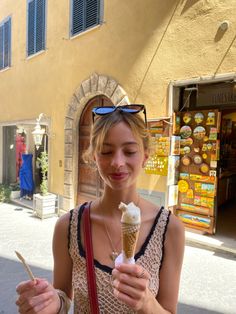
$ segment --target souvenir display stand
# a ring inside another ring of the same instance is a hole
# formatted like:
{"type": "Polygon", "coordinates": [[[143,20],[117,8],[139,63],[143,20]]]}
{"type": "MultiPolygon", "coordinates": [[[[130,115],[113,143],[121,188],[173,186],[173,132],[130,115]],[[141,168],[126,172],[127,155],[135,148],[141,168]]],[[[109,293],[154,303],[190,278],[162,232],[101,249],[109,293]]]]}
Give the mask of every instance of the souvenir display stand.
{"type": "Polygon", "coordinates": [[[170,150],[169,121],[162,120],[158,121],[154,120],[152,121],[148,121],[148,127],[151,137],[151,142],[152,152],[145,167],[145,173],[150,174],[154,174],[158,175],[167,176],[168,168],[168,158],[170,150]]]}
{"type": "Polygon", "coordinates": [[[187,227],[198,229],[211,234],[215,232],[216,195],[217,181],[217,162],[219,159],[220,144],[218,138],[220,126],[220,113],[216,110],[207,111],[194,111],[182,112],[174,115],[173,122],[173,138],[171,147],[173,146],[170,158],[174,156],[177,163],[177,156],[179,157],[178,162],[178,169],[173,176],[169,169],[168,176],[168,180],[170,185],[169,190],[170,205],[174,205],[174,212],[184,223],[187,227]],[[171,195],[175,192],[175,196],[171,195]],[[176,201],[173,201],[174,196],[176,201]]]}

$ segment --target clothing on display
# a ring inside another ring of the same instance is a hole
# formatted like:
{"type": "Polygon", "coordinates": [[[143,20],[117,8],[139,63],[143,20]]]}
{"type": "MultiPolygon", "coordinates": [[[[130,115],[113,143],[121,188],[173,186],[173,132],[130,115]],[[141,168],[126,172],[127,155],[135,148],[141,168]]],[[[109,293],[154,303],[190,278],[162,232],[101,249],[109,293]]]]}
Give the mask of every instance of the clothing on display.
{"type": "Polygon", "coordinates": [[[32,159],[33,155],[31,154],[22,154],[22,165],[19,172],[20,184],[20,189],[21,191],[20,195],[21,199],[23,197],[30,196],[33,194],[34,188],[33,174],[32,167],[32,159]]]}

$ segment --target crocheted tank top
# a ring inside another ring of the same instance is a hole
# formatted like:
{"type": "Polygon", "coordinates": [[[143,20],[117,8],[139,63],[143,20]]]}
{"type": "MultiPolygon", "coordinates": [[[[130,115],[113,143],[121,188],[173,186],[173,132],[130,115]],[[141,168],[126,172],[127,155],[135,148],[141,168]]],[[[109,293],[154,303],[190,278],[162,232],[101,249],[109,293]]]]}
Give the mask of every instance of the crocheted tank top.
{"type": "MultiPolygon", "coordinates": [[[[86,263],[85,252],[82,246],[80,232],[81,232],[80,223],[85,203],[79,209],[77,208],[71,211],[69,231],[69,252],[73,261],[72,282],[74,293],[74,314],[82,313],[85,314],[90,312],[87,283],[86,270],[86,263]]],[[[155,297],[158,293],[159,285],[159,274],[164,252],[164,245],[165,235],[169,219],[170,212],[162,207],[159,211],[156,217],[150,232],[140,250],[135,256],[135,261],[149,272],[151,276],[149,283],[149,288],[155,297]]],[[[116,299],[113,294],[113,289],[111,285],[111,276],[112,268],[101,264],[96,260],[94,260],[95,271],[96,275],[96,281],[98,298],[100,314],[111,314],[124,313],[129,314],[137,313],[116,299]]]]}

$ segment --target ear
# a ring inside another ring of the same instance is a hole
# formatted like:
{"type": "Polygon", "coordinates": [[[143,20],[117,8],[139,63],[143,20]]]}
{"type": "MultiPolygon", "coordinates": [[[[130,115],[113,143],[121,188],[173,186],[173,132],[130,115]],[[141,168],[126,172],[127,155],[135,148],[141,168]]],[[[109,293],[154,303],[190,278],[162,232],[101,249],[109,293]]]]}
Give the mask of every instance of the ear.
{"type": "Polygon", "coordinates": [[[145,150],[144,155],[144,159],[142,165],[143,169],[146,165],[146,163],[149,157],[149,153],[148,150],[145,150]]]}

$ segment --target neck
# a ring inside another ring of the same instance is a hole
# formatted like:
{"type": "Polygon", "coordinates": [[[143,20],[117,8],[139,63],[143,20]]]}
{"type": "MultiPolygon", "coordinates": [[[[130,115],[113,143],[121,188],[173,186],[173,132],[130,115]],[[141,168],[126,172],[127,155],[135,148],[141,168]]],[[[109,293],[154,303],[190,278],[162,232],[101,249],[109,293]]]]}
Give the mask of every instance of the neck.
{"type": "Polygon", "coordinates": [[[135,205],[139,206],[140,201],[140,197],[138,193],[135,191],[135,193],[129,193],[123,194],[125,193],[109,193],[111,194],[104,193],[100,198],[98,207],[101,212],[102,210],[103,214],[105,214],[113,216],[120,216],[121,212],[118,210],[120,202],[127,204],[133,201],[135,205]]]}

